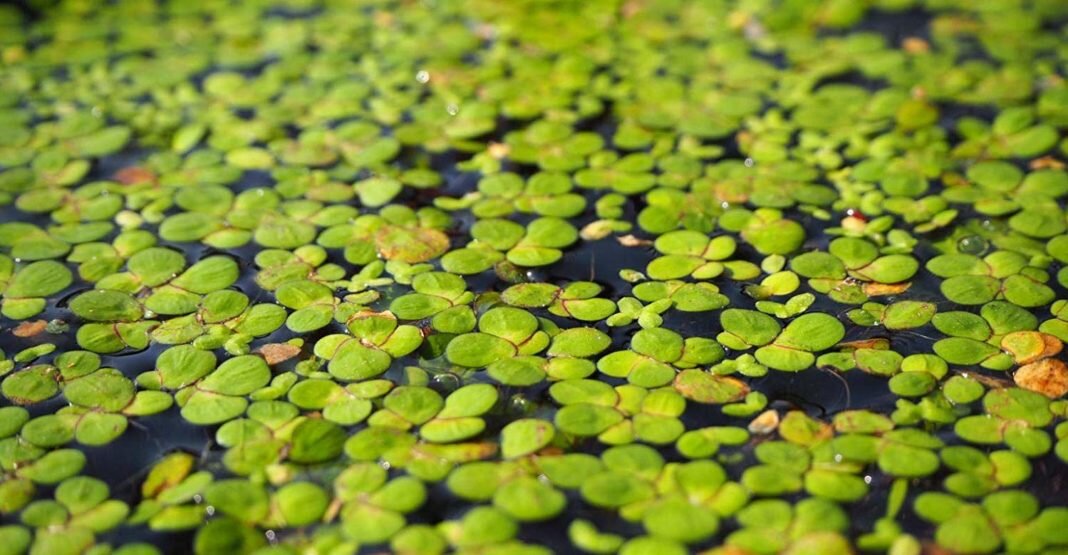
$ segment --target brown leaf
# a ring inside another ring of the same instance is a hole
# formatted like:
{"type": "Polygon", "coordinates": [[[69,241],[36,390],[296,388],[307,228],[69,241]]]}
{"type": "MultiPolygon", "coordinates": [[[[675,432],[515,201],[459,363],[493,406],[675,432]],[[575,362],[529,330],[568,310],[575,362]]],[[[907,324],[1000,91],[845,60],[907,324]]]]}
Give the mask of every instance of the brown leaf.
{"type": "Polygon", "coordinates": [[[154,183],[156,179],[155,173],[145,168],[138,166],[129,166],[121,169],[114,174],[114,179],[124,185],[132,185],[142,183],[154,183]]]}
{"type": "Polygon", "coordinates": [[[955,553],[943,547],[932,541],[925,541],[922,545],[922,555],[955,555],[955,553]]]}
{"type": "Polygon", "coordinates": [[[324,515],[323,520],[327,522],[332,521],[337,515],[340,511],[343,505],[343,501],[339,498],[334,498],[330,505],[328,507],[324,515]]]}
{"type": "Polygon", "coordinates": [[[908,290],[911,286],[911,282],[906,282],[894,284],[884,284],[871,282],[863,284],[863,290],[866,295],[871,296],[881,296],[899,294],[908,290]]]}
{"type": "Polygon", "coordinates": [[[46,320],[35,320],[20,323],[12,332],[16,337],[25,338],[33,337],[42,333],[46,330],[47,324],[46,320]]]}
{"type": "Polygon", "coordinates": [[[1050,169],[1063,169],[1067,166],[1065,163],[1051,156],[1046,156],[1029,161],[1029,168],[1033,170],[1050,169]]]}
{"type": "Polygon", "coordinates": [[[902,49],[911,54],[917,54],[929,52],[930,48],[929,43],[923,39],[918,37],[906,37],[902,42],[902,49]]]}
{"type": "Polygon", "coordinates": [[[497,31],[493,25],[485,23],[475,24],[474,31],[475,35],[484,40],[492,40],[496,37],[497,31]]]}
{"type": "Polygon", "coordinates": [[[1062,349],[1063,345],[1060,339],[1052,335],[1034,331],[1020,331],[1007,334],[1002,338],[1000,345],[1002,349],[1012,354],[1017,364],[1023,365],[1058,354],[1062,349]]]}
{"type": "Polygon", "coordinates": [[[495,142],[491,142],[488,147],[488,152],[492,158],[499,160],[507,157],[510,153],[510,146],[504,143],[495,142]]]}
{"type": "Polygon", "coordinates": [[[703,551],[699,552],[699,555],[752,555],[754,553],[743,548],[735,546],[726,545],[721,547],[716,547],[703,551]]]}
{"type": "Polygon", "coordinates": [[[264,345],[257,350],[264,358],[268,365],[275,365],[296,357],[301,351],[300,347],[286,343],[273,343],[264,345]]]}
{"type": "Polygon", "coordinates": [[[534,453],[535,456],[540,457],[553,457],[562,456],[567,453],[561,447],[557,446],[549,445],[534,453]]]}
{"type": "Polygon", "coordinates": [[[374,11],[373,18],[377,28],[392,28],[396,19],[392,12],[383,10],[374,11]]]}
{"type": "Polygon", "coordinates": [[[452,444],[437,444],[421,443],[412,447],[410,451],[413,459],[446,460],[453,462],[467,462],[485,459],[496,454],[499,446],[493,442],[483,441],[452,444]]]}
{"type": "Polygon", "coordinates": [[[1046,358],[1023,366],[1018,369],[1014,376],[1015,383],[1022,388],[1037,392],[1053,399],[1063,396],[1068,393],[1068,366],[1058,359],[1046,358]]]}
{"type": "Polygon", "coordinates": [[[638,14],[645,8],[645,3],[637,0],[628,0],[621,6],[620,10],[621,14],[624,19],[629,19],[638,14]]]}
{"type": "Polygon", "coordinates": [[[778,412],[772,408],[761,413],[749,423],[748,430],[750,433],[763,435],[772,433],[778,427],[780,420],[778,412]]]}
{"type": "Polygon", "coordinates": [[[631,234],[621,236],[617,237],[617,242],[621,245],[627,247],[635,247],[652,245],[653,241],[645,239],[641,239],[631,234]]]}

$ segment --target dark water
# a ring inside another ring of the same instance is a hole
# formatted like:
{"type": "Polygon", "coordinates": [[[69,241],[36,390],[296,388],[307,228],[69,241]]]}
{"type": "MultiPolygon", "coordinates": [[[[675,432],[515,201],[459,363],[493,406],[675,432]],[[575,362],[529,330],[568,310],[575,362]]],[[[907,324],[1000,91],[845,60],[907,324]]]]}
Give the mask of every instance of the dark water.
{"type": "MultiPolygon", "coordinates": [[[[148,470],[162,455],[178,450],[197,454],[203,467],[225,474],[219,462],[223,450],[213,442],[216,427],[198,427],[185,423],[175,406],[162,414],[134,419],[126,433],[106,447],[81,447],[89,459],[84,473],[107,481],[113,496],[134,506],[139,500],[139,488],[148,470]]],[[[896,396],[889,392],[884,379],[856,371],[841,373],[812,369],[800,374],[771,371],[767,376],[750,380],[750,386],[768,396],[770,408],[802,410],[824,420],[843,410],[863,408],[883,413],[893,412],[896,396]]],[[[595,242],[582,242],[555,265],[531,271],[530,279],[558,283],[588,279],[604,286],[607,294],[616,299],[630,291],[618,276],[621,269],[642,268],[655,256],[651,248],[624,247],[611,237],[595,242]]],[[[580,501],[577,492],[568,491],[568,511],[551,520],[521,526],[519,538],[566,552],[571,548],[566,536],[567,524],[576,518],[592,520],[604,531],[632,536],[641,532],[640,525],[625,522],[613,512],[590,507],[580,501]]],[[[930,14],[913,10],[899,13],[873,12],[849,32],[866,31],[882,35],[889,44],[898,44],[906,37],[928,38],[930,14]]],[[[459,156],[449,153],[431,156],[431,167],[442,174],[445,184],[433,192],[407,189],[398,200],[414,207],[427,205],[435,195],[460,196],[475,189],[480,175],[455,169],[459,156]]],[[[235,287],[256,302],[272,302],[274,297],[254,283],[256,268],[251,259],[259,249],[249,246],[222,253],[206,246],[162,243],[183,251],[190,263],[216,253],[231,256],[241,264],[242,277],[235,287]]],[[[1030,490],[1045,504],[1063,503],[1068,492],[1068,479],[1063,464],[1051,455],[1035,460],[1030,490]]],[[[854,534],[869,531],[885,510],[886,494],[893,478],[871,469],[871,494],[849,507],[854,534]]],[[[153,543],[168,553],[190,552],[193,532],[157,533],[142,527],[123,527],[100,537],[100,541],[153,543]]],[[[887,337],[899,353],[930,352],[936,332],[927,327],[886,336],[885,329],[850,326],[846,340],[887,337]]],[[[442,483],[428,485],[428,503],[408,521],[433,523],[460,517],[472,504],[455,499],[442,483]]],[[[715,313],[667,312],[664,325],[687,336],[713,337],[721,330],[715,313]]],[[[104,366],[116,367],[130,378],[154,367],[155,358],[166,346],[154,345],[141,352],[126,352],[104,357],[104,366]]],[[[108,178],[121,168],[140,164],[150,150],[135,147],[97,162],[87,180],[108,178]]],[[[737,420],[724,416],[717,407],[689,403],[682,419],[688,429],[716,425],[737,425],[737,420]]],[[[52,300],[41,318],[71,320],[65,302],[91,286],[78,282],[52,300]]],[[[961,116],[993,117],[992,108],[950,105],[943,108],[940,124],[950,130],[961,116]]],[[[732,477],[753,462],[752,445],[721,449],[732,477]]],[[[915,282],[907,298],[947,304],[937,289],[937,281],[928,277],[915,282]]],[[[819,233],[823,225],[794,210],[786,215],[806,224],[809,238],[806,248],[825,247],[829,238],[819,233]]],[[[547,383],[529,388],[502,388],[502,398],[518,395],[539,405],[548,404],[547,383]]],[[[472,291],[501,290],[508,285],[491,271],[466,279],[472,291]]],[[[719,284],[733,307],[753,308],[756,302],[742,291],[742,284],[727,282],[719,284]]],[[[235,192],[274,184],[266,172],[247,172],[242,180],[230,186],[235,192]]],[[[933,529],[906,510],[898,517],[905,529],[922,537],[931,537],[933,529]]],[[[580,129],[597,131],[609,141],[616,128],[610,115],[582,122],[580,129]]],[[[23,220],[47,226],[47,216],[31,216],[0,206],[0,221],[23,220]]],[[[912,483],[909,504],[917,492],[939,488],[946,472],[912,483]]],[[[473,218],[457,213],[453,247],[460,247],[473,218]]],[[[848,308],[819,295],[813,309],[843,316],[848,308]]],[[[0,346],[10,355],[36,342],[4,335],[0,346]]],[[[512,416],[505,410],[487,417],[487,434],[494,435],[512,416]]],[[[624,347],[636,326],[608,329],[616,348],[624,347]]],[[[852,73],[832,80],[876,88],[883,85],[852,73]]],[[[60,352],[76,348],[72,334],[49,336],[60,352]]],[[[29,408],[34,415],[51,413],[65,403],[59,398],[29,408]]],[[[572,222],[578,227],[597,219],[591,210],[597,195],[588,190],[589,210],[572,222]]],[[[398,359],[386,377],[402,380],[401,368],[416,359],[398,359]]],[[[419,155],[408,148],[395,164],[411,168],[419,155]]],[[[732,138],[719,141],[729,158],[742,156],[732,138]]],[[[295,335],[283,328],[257,343],[283,341],[295,335]]],[[[642,205],[632,198],[625,206],[625,218],[633,221],[642,205]]],[[[936,254],[930,244],[921,244],[915,253],[922,263],[936,254]]],[[[310,347],[318,337],[339,330],[336,325],[305,336],[310,347]]],[[[597,453],[605,448],[594,440],[578,446],[579,450],[597,453]]],[[[666,460],[682,460],[672,447],[661,449],[666,460]]],[[[527,176],[534,172],[528,167],[513,166],[505,169],[527,176]]],[[[520,123],[502,121],[497,138],[520,123]]],[[[330,261],[354,269],[333,251],[330,261]]],[[[1052,285],[1060,298],[1068,297],[1061,285],[1052,285]]],[[[727,521],[715,541],[731,530],[727,521]]],[[[0,319],[0,327],[9,328],[16,323],[0,319]]],[[[52,494],[51,488],[42,488],[38,498],[52,494]]],[[[556,319],[546,311],[536,311],[539,316],[556,319]]],[[[946,442],[954,443],[953,434],[943,434],[946,442]]],[[[771,59],[780,66],[787,63],[779,57],[771,59]]],[[[388,297],[377,303],[381,307],[388,306],[388,297]]],[[[714,540],[695,548],[712,547],[714,540]]],[[[0,523],[12,522],[7,515],[0,523]]],[[[749,260],[760,260],[753,252],[749,260]]]]}

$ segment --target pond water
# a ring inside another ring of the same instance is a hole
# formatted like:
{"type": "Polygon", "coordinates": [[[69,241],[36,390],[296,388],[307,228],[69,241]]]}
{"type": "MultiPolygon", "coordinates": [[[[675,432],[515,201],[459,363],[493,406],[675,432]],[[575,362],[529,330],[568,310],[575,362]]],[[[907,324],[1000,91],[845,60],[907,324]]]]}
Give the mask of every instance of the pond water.
{"type": "Polygon", "coordinates": [[[631,553],[1068,553],[1068,369],[1062,347],[1068,339],[1067,84],[1068,9],[1056,2],[878,0],[871,2],[516,1],[282,2],[26,3],[0,10],[0,469],[0,553],[631,553]]]}

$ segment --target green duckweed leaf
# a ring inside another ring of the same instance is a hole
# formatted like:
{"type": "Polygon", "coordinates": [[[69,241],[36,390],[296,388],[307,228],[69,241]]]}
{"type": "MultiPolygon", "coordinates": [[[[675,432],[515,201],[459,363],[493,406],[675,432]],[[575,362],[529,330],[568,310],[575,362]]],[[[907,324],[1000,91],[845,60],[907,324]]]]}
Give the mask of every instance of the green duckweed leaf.
{"type": "Polygon", "coordinates": [[[502,456],[508,459],[519,458],[536,452],[552,442],[554,435],[554,429],[551,423],[536,419],[520,419],[510,423],[501,430],[501,446],[502,456]]]}
{"type": "Polygon", "coordinates": [[[71,300],[70,309],[76,315],[89,321],[102,322],[132,322],[137,320],[142,316],[144,309],[133,297],[126,293],[118,291],[99,289],[83,293],[71,300]]]}

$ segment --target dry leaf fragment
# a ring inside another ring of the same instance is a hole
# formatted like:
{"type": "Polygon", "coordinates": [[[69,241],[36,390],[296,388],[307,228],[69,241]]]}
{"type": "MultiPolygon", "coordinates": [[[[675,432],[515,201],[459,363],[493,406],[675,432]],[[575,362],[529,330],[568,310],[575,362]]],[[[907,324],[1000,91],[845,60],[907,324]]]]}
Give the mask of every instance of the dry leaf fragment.
{"type": "Polygon", "coordinates": [[[653,241],[639,238],[631,234],[621,236],[617,237],[617,241],[623,246],[630,247],[647,246],[653,244],[653,241]]]}
{"type": "Polygon", "coordinates": [[[21,323],[11,331],[16,337],[25,338],[33,337],[42,333],[47,329],[47,322],[44,320],[35,320],[21,323]]]}
{"type": "Polygon", "coordinates": [[[773,409],[768,409],[760,414],[749,423],[748,428],[749,432],[755,434],[770,434],[778,427],[780,419],[777,411],[773,409]]]}
{"type": "Polygon", "coordinates": [[[1030,161],[1029,168],[1033,170],[1050,169],[1063,169],[1067,166],[1065,163],[1051,156],[1044,156],[1030,161]]]}
{"type": "Polygon", "coordinates": [[[911,54],[917,54],[929,52],[930,48],[929,43],[923,39],[918,37],[906,37],[902,42],[902,49],[911,54]]]}
{"type": "Polygon", "coordinates": [[[1068,394],[1068,365],[1057,359],[1047,358],[1019,367],[1014,376],[1014,381],[1018,386],[1044,395],[1052,399],[1068,394]]]}
{"type": "Polygon", "coordinates": [[[504,143],[495,142],[491,142],[488,147],[488,152],[492,158],[500,160],[508,156],[510,152],[510,146],[504,143]]]}
{"type": "Polygon", "coordinates": [[[278,364],[295,357],[300,353],[301,349],[294,345],[286,343],[272,343],[263,345],[258,351],[264,358],[268,365],[272,366],[278,364]]]}
{"type": "Polygon", "coordinates": [[[153,183],[156,179],[155,173],[145,168],[138,166],[129,166],[121,169],[114,174],[115,180],[124,185],[132,185],[142,183],[153,183]]]}
{"type": "Polygon", "coordinates": [[[906,282],[894,284],[885,284],[871,282],[863,284],[863,290],[866,295],[871,296],[880,296],[900,294],[908,290],[911,286],[911,282],[906,282]]]}

